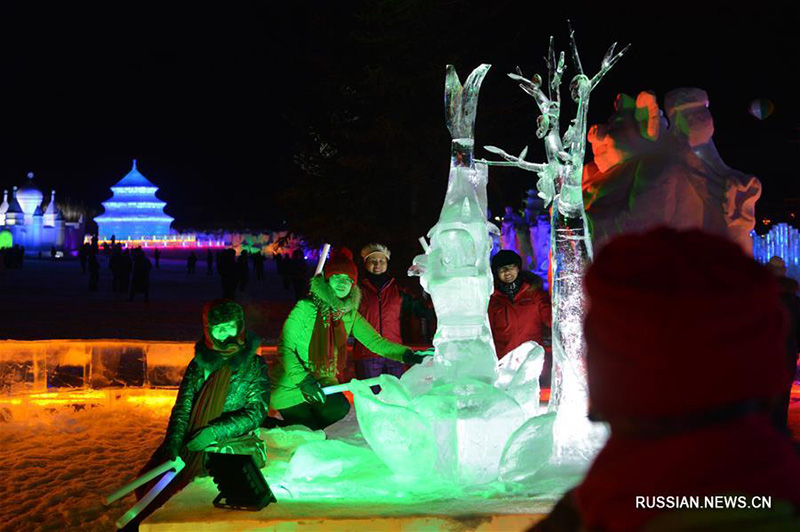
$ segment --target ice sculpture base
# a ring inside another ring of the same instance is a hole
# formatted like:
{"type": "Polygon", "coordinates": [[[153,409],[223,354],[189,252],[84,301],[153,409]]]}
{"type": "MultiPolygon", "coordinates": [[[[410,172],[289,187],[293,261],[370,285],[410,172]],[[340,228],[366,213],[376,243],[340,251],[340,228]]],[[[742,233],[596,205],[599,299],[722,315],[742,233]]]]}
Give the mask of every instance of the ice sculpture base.
{"type": "Polygon", "coordinates": [[[527,482],[513,484],[496,482],[473,488],[464,488],[441,480],[432,475],[429,482],[408,481],[395,477],[384,467],[361,467],[352,460],[356,454],[362,463],[371,451],[361,435],[353,411],[346,418],[328,429],[326,433],[299,427],[262,431],[262,437],[268,445],[269,462],[263,472],[278,501],[258,512],[235,512],[216,509],[210,504],[217,492],[211,478],[199,479],[189,485],[143,523],[140,530],[242,530],[294,525],[293,530],[389,530],[406,529],[455,530],[464,529],[464,519],[474,520],[474,530],[525,530],[547,514],[563,493],[581,480],[582,472],[546,466],[527,482]],[[298,455],[297,449],[306,445],[306,450],[298,455]],[[324,451],[326,441],[330,444],[328,453],[324,451]],[[308,461],[309,455],[317,458],[316,462],[308,461]]]}
{"type": "Polygon", "coordinates": [[[264,530],[321,531],[362,530],[376,532],[403,530],[474,530],[479,531],[502,530],[506,531],[526,530],[545,517],[554,504],[550,501],[529,499],[479,500],[465,499],[394,503],[366,500],[349,501],[344,504],[338,500],[296,501],[280,501],[257,512],[232,511],[216,509],[211,503],[217,492],[211,480],[207,479],[188,486],[149,518],[140,527],[141,531],[189,531],[201,530],[216,531],[264,530]]]}

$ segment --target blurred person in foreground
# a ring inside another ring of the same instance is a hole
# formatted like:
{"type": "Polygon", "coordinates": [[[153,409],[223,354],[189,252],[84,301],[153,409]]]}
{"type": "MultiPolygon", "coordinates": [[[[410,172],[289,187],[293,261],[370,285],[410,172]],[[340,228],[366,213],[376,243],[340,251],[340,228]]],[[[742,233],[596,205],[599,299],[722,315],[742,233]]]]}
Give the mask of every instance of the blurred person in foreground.
{"type": "Polygon", "coordinates": [[[789,439],[775,428],[769,417],[790,376],[785,361],[786,312],[780,300],[780,290],[769,270],[748,257],[736,244],[695,231],[684,232],[663,228],[636,235],[621,236],[604,247],[586,274],[585,284],[589,302],[585,325],[590,419],[608,422],[612,435],[591,466],[583,482],[563,497],[549,516],[532,530],[672,531],[681,530],[800,530],[800,461],[789,439]],[[658,496],[714,497],[741,496],[748,505],[752,497],[771,496],[771,509],[721,507],[710,509],[670,509],[655,502],[658,496]]]}

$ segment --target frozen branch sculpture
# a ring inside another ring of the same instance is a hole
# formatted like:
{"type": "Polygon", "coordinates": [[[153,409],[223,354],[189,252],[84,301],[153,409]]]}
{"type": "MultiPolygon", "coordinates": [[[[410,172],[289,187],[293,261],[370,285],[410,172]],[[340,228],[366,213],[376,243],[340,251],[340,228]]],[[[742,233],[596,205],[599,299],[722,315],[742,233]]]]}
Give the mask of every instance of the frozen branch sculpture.
{"type": "Polygon", "coordinates": [[[548,82],[543,89],[541,76],[535,74],[528,80],[519,69],[508,76],[519,83],[520,88],[534,99],[541,113],[537,120],[536,138],[544,139],[546,162],[538,163],[526,161],[527,147],[517,157],[497,147],[487,145],[486,150],[500,156],[504,161],[479,161],[489,165],[512,166],[538,173],[537,193],[551,209],[551,261],[553,313],[553,386],[550,409],[558,411],[554,428],[555,462],[576,463],[588,462],[602,443],[604,430],[591,425],[587,418],[587,398],[585,363],[585,345],[582,329],[584,310],[582,280],[584,271],[592,256],[591,242],[587,227],[582,195],[582,172],[586,146],[588,106],[591,92],[628,49],[629,45],[615,53],[616,43],[611,46],[602,60],[600,70],[591,78],[584,73],[574,36],[570,26],[570,45],[575,73],[569,87],[571,99],[578,104],[576,114],[563,136],[560,132],[561,104],[560,89],[565,68],[565,52],[556,54],[551,36],[547,58],[548,82]]]}

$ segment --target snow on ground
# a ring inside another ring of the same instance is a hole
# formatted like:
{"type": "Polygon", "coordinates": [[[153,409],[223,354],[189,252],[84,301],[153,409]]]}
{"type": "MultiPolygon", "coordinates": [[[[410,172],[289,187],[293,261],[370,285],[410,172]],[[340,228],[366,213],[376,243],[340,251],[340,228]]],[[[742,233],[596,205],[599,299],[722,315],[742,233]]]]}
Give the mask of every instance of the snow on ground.
{"type": "MultiPolygon", "coordinates": [[[[39,416],[0,423],[0,496],[0,531],[75,531],[113,530],[115,521],[136,502],[131,494],[107,509],[101,504],[102,498],[132,479],[160,442],[166,427],[170,403],[162,401],[155,406],[121,401],[114,405],[62,410],[55,412],[39,411],[39,416]]],[[[795,441],[800,443],[800,386],[796,386],[790,413],[790,423],[795,441]]]]}
{"type": "Polygon", "coordinates": [[[136,502],[132,494],[108,508],[102,505],[102,498],[132,479],[159,443],[165,431],[169,409],[139,406],[101,406],[79,410],[39,411],[39,417],[0,424],[0,501],[0,531],[45,531],[54,530],[107,531],[115,529],[114,522],[136,502]]]}

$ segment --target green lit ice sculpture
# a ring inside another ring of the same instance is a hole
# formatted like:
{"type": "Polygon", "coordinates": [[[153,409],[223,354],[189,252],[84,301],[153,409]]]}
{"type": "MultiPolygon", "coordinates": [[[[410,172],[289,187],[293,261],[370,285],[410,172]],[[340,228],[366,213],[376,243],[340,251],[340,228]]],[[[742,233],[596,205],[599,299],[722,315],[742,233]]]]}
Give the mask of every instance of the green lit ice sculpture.
{"type": "Polygon", "coordinates": [[[531,341],[497,363],[487,313],[493,282],[490,265],[491,233],[500,231],[487,220],[487,166],[474,160],[474,128],[479,87],[490,65],[481,65],[470,74],[463,87],[452,65],[447,67],[445,98],[447,125],[452,138],[448,188],[438,222],[429,232],[430,243],[422,239],[426,253],[415,258],[409,274],[420,276],[422,286],[430,294],[437,313],[438,326],[434,340],[435,354],[424,363],[409,370],[399,382],[391,376],[382,376],[382,391],[376,397],[363,382],[352,384],[358,421],[365,439],[386,464],[399,476],[428,477],[435,470],[437,477],[460,487],[484,485],[499,480],[502,471],[510,471],[516,479],[521,466],[519,449],[526,448],[530,436],[545,443],[537,446],[549,455],[530,466],[531,472],[544,464],[549,456],[551,422],[540,421],[535,428],[517,432],[528,420],[538,414],[539,395],[538,381],[545,352],[531,341]],[[513,448],[509,453],[510,464],[504,459],[509,442],[513,448]]]}
{"type": "Polygon", "coordinates": [[[375,382],[352,381],[349,386],[354,396],[357,428],[350,417],[325,430],[333,440],[313,443],[314,449],[296,451],[287,471],[303,473],[286,475],[277,470],[273,481],[295,497],[375,498],[399,500],[405,497],[453,497],[465,491],[483,497],[527,493],[555,497],[574,484],[606,437],[604,427],[588,423],[582,328],[583,307],[582,274],[592,255],[581,195],[581,173],[585,149],[587,108],[591,90],[622,54],[608,53],[599,74],[591,79],[584,75],[572,40],[577,73],[570,88],[578,107],[577,117],[562,138],[559,132],[560,102],[558,91],[564,69],[563,53],[556,62],[551,40],[549,59],[550,79],[545,96],[538,76],[529,81],[520,74],[511,75],[537,102],[542,112],[537,133],[546,143],[548,163],[535,164],[495,148],[487,148],[507,160],[493,164],[518,166],[539,173],[539,193],[553,205],[552,265],[553,278],[555,382],[549,412],[540,412],[538,379],[544,362],[544,349],[534,342],[526,342],[497,362],[486,311],[494,285],[490,267],[491,234],[499,230],[487,220],[488,163],[474,160],[474,128],[479,87],[490,66],[482,65],[473,71],[462,86],[452,65],[447,67],[445,98],[447,123],[452,139],[448,187],[439,220],[422,242],[425,253],[415,258],[408,274],[420,276],[422,286],[432,297],[438,320],[434,355],[408,370],[400,379],[384,374],[375,382]],[[388,469],[355,467],[336,438],[369,448],[388,469]],[[380,384],[381,393],[372,394],[371,384],[380,384]]]}

